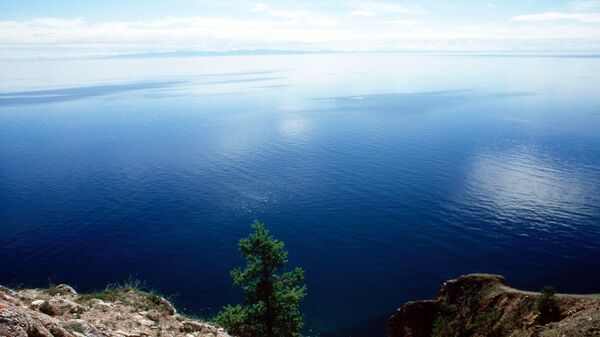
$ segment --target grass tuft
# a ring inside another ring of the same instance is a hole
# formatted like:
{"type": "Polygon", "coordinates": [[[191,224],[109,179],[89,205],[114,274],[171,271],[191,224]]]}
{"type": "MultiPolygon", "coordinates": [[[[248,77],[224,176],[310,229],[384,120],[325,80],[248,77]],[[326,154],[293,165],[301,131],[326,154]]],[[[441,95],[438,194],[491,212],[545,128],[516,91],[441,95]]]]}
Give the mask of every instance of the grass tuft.
{"type": "Polygon", "coordinates": [[[39,311],[47,315],[52,316],[56,316],[58,313],[55,309],[48,301],[45,301],[40,305],[39,310],[39,311]]]}

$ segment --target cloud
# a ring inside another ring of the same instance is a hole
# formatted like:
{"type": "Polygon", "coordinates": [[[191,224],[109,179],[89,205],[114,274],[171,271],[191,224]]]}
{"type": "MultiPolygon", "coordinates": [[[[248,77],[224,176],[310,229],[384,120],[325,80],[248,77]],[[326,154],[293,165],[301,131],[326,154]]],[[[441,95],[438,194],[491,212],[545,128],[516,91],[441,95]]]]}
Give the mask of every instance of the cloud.
{"type": "Polygon", "coordinates": [[[311,15],[311,11],[301,10],[275,9],[268,5],[264,4],[257,4],[250,8],[250,12],[259,12],[266,13],[272,16],[276,17],[289,19],[294,18],[299,18],[306,17],[311,15]]]}
{"type": "MultiPolygon", "coordinates": [[[[302,18],[281,20],[236,19],[217,17],[170,17],[158,20],[89,22],[79,19],[46,18],[20,21],[0,21],[0,59],[61,57],[106,56],[121,54],[178,51],[225,51],[247,49],[288,49],[311,50],[312,48],[325,49],[333,40],[343,44],[353,38],[354,33],[348,29],[339,28],[336,21],[325,16],[308,15],[302,18]]],[[[277,15],[289,16],[277,11],[277,15]]]]}
{"type": "Polygon", "coordinates": [[[596,23],[600,22],[600,13],[577,13],[555,12],[546,12],[544,13],[533,14],[525,15],[518,15],[511,18],[512,21],[535,23],[558,21],[575,21],[581,23],[596,23]]]}
{"type": "Polygon", "coordinates": [[[599,8],[600,8],[600,0],[581,0],[577,1],[573,1],[569,3],[569,7],[574,11],[584,11],[593,10],[599,8]]]}
{"type": "Polygon", "coordinates": [[[421,22],[417,20],[387,20],[385,21],[379,21],[379,23],[393,25],[401,27],[413,27],[417,24],[421,22]]]}
{"type": "Polygon", "coordinates": [[[252,12],[264,13],[276,18],[290,20],[302,20],[305,24],[323,27],[333,27],[337,25],[337,21],[332,17],[316,12],[305,10],[298,10],[275,8],[261,3],[253,6],[248,10],[252,12]]]}
{"type": "Polygon", "coordinates": [[[373,17],[377,15],[374,12],[361,10],[354,10],[348,15],[355,16],[360,16],[373,17]]]}
{"type": "Polygon", "coordinates": [[[353,0],[347,3],[348,6],[355,9],[356,11],[363,12],[396,14],[413,15],[420,15],[426,13],[419,6],[411,5],[402,5],[395,3],[390,2],[374,1],[353,0]]]}
{"type": "Polygon", "coordinates": [[[83,18],[38,18],[27,20],[0,20],[0,59],[21,59],[106,56],[148,53],[208,51],[228,51],[266,49],[306,51],[324,50],[341,51],[494,51],[590,51],[597,52],[600,48],[600,25],[584,24],[580,21],[597,22],[597,13],[562,13],[538,16],[519,16],[512,19],[522,24],[507,22],[503,24],[444,25],[428,22],[426,16],[382,15],[376,12],[367,11],[382,19],[364,19],[365,13],[326,15],[313,10],[282,9],[260,4],[246,9],[259,14],[244,18],[208,16],[170,17],[154,20],[116,21],[89,21],[83,18]],[[540,25],[536,23],[565,18],[565,14],[571,20],[550,25],[540,25]],[[579,21],[574,21],[574,14],[579,21]]]}
{"type": "Polygon", "coordinates": [[[265,4],[259,3],[261,4],[257,4],[251,7],[250,10],[252,12],[265,12],[269,10],[269,6],[265,4]]]}
{"type": "Polygon", "coordinates": [[[74,28],[85,24],[85,22],[82,18],[78,18],[70,20],[59,18],[39,18],[29,21],[33,24],[50,28],[57,27],[69,27],[74,28]]]}

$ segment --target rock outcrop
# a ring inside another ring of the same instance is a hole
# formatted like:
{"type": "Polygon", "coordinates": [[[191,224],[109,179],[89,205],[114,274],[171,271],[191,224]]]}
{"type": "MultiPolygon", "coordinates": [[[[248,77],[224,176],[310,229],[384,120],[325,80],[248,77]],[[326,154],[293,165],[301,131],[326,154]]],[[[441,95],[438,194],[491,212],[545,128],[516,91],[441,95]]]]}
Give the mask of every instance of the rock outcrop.
{"type": "Polygon", "coordinates": [[[15,291],[0,286],[0,337],[161,337],[181,336],[186,337],[230,337],[224,330],[208,323],[187,318],[178,314],[172,305],[164,298],[155,294],[143,292],[132,287],[117,287],[93,294],[80,295],[69,285],[60,285],[50,289],[27,289],[15,291]]]}
{"type": "Polygon", "coordinates": [[[388,337],[481,337],[485,336],[500,337],[569,337],[600,336],[600,295],[573,295],[557,294],[551,298],[552,311],[540,310],[541,302],[539,293],[521,291],[508,287],[503,276],[483,274],[472,274],[445,282],[434,300],[409,302],[388,320],[388,337]]]}

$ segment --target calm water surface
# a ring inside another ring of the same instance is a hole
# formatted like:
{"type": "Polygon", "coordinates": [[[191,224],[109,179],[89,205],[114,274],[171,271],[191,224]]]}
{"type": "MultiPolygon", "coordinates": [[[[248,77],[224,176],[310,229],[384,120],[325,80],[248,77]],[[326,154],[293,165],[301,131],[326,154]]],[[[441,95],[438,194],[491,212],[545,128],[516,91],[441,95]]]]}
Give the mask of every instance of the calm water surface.
{"type": "Polygon", "coordinates": [[[291,264],[305,267],[309,293],[303,307],[309,330],[318,331],[346,328],[374,318],[377,322],[408,300],[432,297],[442,281],[470,271],[506,274],[511,285],[536,290],[548,283],[563,292],[600,292],[600,58],[431,56],[370,54],[19,62],[0,62],[0,284],[40,286],[66,281],[84,292],[133,277],[145,281],[148,286],[170,295],[181,309],[200,315],[213,315],[222,305],[240,300],[240,292],[232,286],[228,271],[241,263],[236,241],[249,233],[249,225],[255,218],[266,222],[276,236],[286,242],[291,264]]]}

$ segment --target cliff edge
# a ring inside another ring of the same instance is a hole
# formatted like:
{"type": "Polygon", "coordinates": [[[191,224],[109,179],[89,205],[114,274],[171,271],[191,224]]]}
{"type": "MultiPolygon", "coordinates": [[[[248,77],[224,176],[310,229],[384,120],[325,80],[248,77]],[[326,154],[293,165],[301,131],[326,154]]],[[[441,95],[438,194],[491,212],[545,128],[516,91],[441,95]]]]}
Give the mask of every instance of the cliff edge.
{"type": "Polygon", "coordinates": [[[97,293],[80,295],[69,285],[60,285],[50,289],[30,289],[16,290],[0,287],[0,337],[154,337],[168,337],[172,336],[193,337],[230,337],[224,330],[210,324],[181,316],[166,299],[158,295],[141,291],[133,287],[116,287],[97,293]]]}
{"type": "Polygon", "coordinates": [[[537,293],[516,290],[507,286],[505,278],[497,275],[481,274],[471,274],[445,282],[434,300],[408,302],[388,319],[388,337],[481,337],[485,336],[502,337],[559,337],[600,336],[600,295],[574,295],[558,294],[545,297],[537,293]]]}

